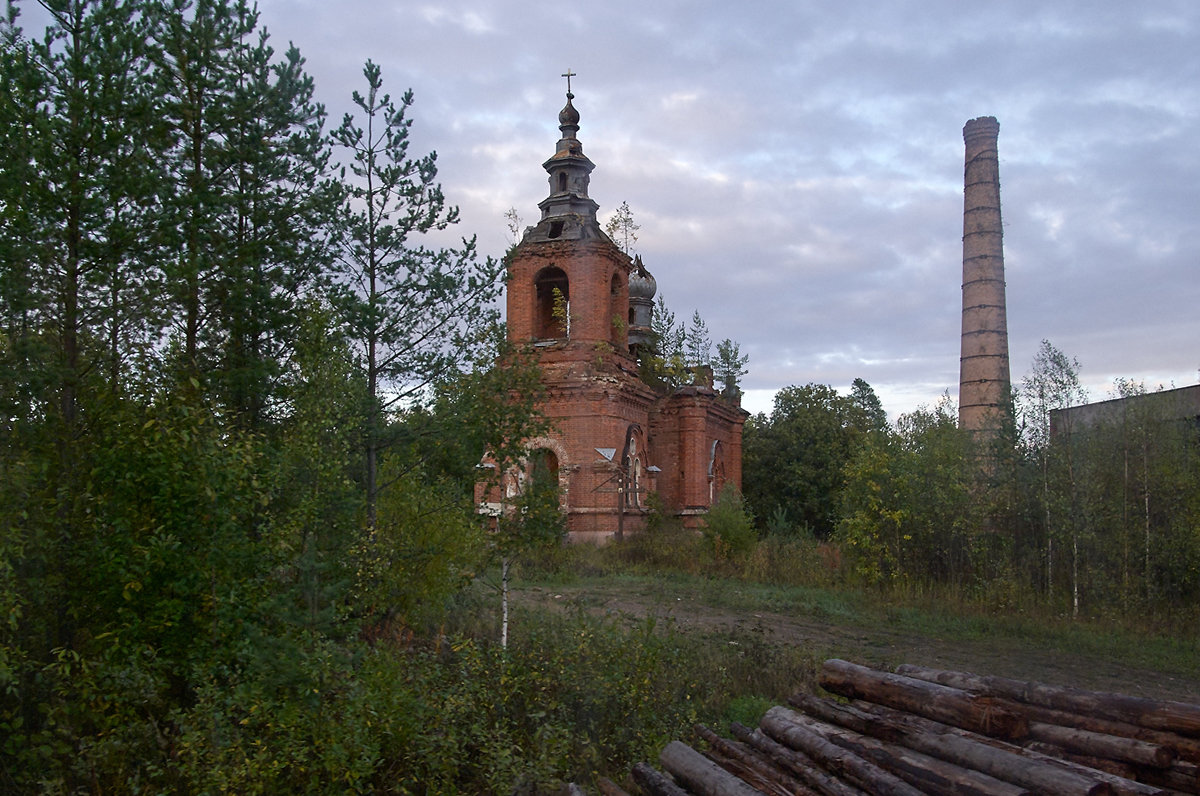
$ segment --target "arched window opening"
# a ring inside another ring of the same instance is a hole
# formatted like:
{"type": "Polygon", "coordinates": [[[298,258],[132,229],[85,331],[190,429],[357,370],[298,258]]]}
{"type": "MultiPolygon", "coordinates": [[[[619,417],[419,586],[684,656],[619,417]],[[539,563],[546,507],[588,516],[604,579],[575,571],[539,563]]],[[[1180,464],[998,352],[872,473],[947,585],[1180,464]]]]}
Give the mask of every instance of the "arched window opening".
{"type": "Polygon", "coordinates": [[[532,451],[526,459],[525,481],[519,503],[520,510],[523,514],[526,530],[531,530],[537,533],[562,533],[562,507],[559,476],[559,461],[554,452],[544,447],[532,451]]]}
{"type": "Polygon", "coordinates": [[[535,486],[540,485],[545,486],[552,485],[557,492],[559,477],[559,459],[553,451],[545,448],[538,448],[531,453],[529,459],[529,474],[530,480],[535,486]]]}
{"type": "Polygon", "coordinates": [[[570,303],[569,282],[566,273],[556,266],[549,266],[540,270],[535,278],[535,301],[534,336],[538,339],[552,339],[570,337],[570,303]]]}
{"type": "Polygon", "coordinates": [[[564,172],[560,172],[557,176],[557,181],[558,185],[557,190],[558,193],[563,193],[567,191],[568,183],[568,175],[564,172]]]}
{"type": "Polygon", "coordinates": [[[627,431],[624,453],[621,463],[623,471],[624,507],[635,508],[643,505],[645,493],[644,475],[646,468],[643,460],[645,456],[644,447],[644,437],[640,426],[636,424],[631,424],[627,431]]]}
{"type": "Polygon", "coordinates": [[[719,495],[726,482],[726,472],[724,450],[719,440],[714,440],[712,444],[708,471],[709,489],[709,502],[711,506],[719,495]]]}
{"type": "Polygon", "coordinates": [[[614,273],[610,281],[609,314],[610,338],[612,343],[618,346],[621,342],[621,329],[624,323],[624,313],[619,301],[622,289],[622,281],[619,274],[614,273]]]}

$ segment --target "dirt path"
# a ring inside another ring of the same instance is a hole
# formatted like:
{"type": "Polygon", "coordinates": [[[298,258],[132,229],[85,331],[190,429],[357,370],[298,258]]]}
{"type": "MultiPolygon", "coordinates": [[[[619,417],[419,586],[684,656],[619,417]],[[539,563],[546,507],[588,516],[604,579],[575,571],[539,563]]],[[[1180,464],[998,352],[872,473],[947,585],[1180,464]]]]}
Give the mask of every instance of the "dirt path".
{"type": "Polygon", "coordinates": [[[1150,697],[1200,703],[1200,680],[1127,665],[1111,656],[1085,655],[1040,648],[1035,640],[1011,639],[949,640],[891,628],[862,627],[814,617],[759,611],[744,613],[714,606],[697,594],[640,592],[617,586],[610,587],[591,581],[585,586],[520,589],[513,594],[518,603],[565,606],[578,603],[592,612],[669,619],[682,631],[736,635],[747,632],[761,632],[770,643],[807,646],[819,659],[835,657],[887,668],[906,663],[1150,697]]]}

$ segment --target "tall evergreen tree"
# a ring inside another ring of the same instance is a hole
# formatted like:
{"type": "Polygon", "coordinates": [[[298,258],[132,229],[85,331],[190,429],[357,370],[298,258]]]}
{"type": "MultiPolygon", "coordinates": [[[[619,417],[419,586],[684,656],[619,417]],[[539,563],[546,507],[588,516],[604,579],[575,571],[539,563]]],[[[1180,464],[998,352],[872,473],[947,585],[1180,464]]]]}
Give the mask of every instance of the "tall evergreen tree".
{"type": "Polygon", "coordinates": [[[288,366],[302,316],[301,301],[331,259],[330,230],[341,192],[329,173],[329,148],[323,136],[324,109],[313,101],[313,81],[303,72],[303,60],[294,46],[277,61],[265,32],[257,30],[257,12],[242,0],[170,0],[158,9],[160,95],[172,138],[165,163],[171,179],[164,233],[176,254],[169,263],[168,280],[177,319],[174,334],[182,375],[210,381],[222,405],[248,427],[260,426],[272,410],[281,374],[288,366]]]}
{"type": "Polygon", "coordinates": [[[12,453],[10,475],[22,491],[4,525],[25,545],[23,570],[37,581],[25,609],[48,629],[42,643],[72,645],[79,616],[68,609],[67,594],[87,573],[86,547],[97,532],[94,496],[88,487],[93,474],[94,434],[110,417],[111,402],[120,392],[133,344],[153,337],[148,291],[156,273],[145,244],[156,182],[145,147],[153,135],[146,70],[146,22],[137,3],[120,0],[61,0],[43,4],[51,19],[42,37],[27,41],[17,31],[11,6],[3,31],[4,167],[0,169],[0,223],[4,231],[0,275],[4,343],[0,343],[5,379],[0,391],[6,402],[5,445],[12,453]]]}
{"type": "Polygon", "coordinates": [[[381,69],[369,60],[363,68],[367,94],[353,93],[361,120],[348,113],[332,138],[349,154],[347,198],[342,213],[344,240],[334,274],[345,323],[363,360],[369,403],[366,433],[366,486],[369,523],[373,525],[378,491],[378,459],[385,442],[386,416],[395,406],[429,398],[429,388],[456,376],[479,350],[485,329],[495,322],[498,313],[492,302],[499,294],[503,265],[491,258],[478,260],[474,238],[463,239],[460,247],[428,248],[414,239],[457,223],[458,209],[448,205],[437,179],[436,152],[414,159],[408,154],[412,91],[404,92],[398,106],[382,88],[381,69]]]}
{"type": "Polygon", "coordinates": [[[711,364],[711,340],[706,323],[701,316],[698,310],[694,310],[692,318],[685,337],[685,348],[688,365],[694,367],[703,367],[711,364]]]}
{"type": "Polygon", "coordinates": [[[746,366],[750,357],[741,353],[739,344],[727,338],[717,344],[717,357],[714,363],[715,378],[720,382],[722,395],[731,400],[740,399],[741,394],[740,383],[741,377],[747,374],[746,366]]]}
{"type": "Polygon", "coordinates": [[[855,422],[856,427],[865,432],[877,432],[886,430],[888,426],[886,413],[880,400],[871,385],[861,378],[855,378],[852,383],[850,398],[857,415],[855,422]]]}

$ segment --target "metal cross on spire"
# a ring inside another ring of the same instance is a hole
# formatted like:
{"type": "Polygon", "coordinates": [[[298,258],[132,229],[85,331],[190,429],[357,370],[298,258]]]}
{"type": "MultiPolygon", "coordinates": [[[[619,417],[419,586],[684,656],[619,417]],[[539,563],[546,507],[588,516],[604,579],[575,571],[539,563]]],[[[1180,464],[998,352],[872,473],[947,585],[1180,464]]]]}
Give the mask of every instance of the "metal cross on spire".
{"type": "Polygon", "coordinates": [[[571,93],[571,77],[577,76],[577,73],[572,72],[570,68],[568,68],[567,72],[561,75],[563,77],[567,79],[567,92],[569,96],[571,93]]]}

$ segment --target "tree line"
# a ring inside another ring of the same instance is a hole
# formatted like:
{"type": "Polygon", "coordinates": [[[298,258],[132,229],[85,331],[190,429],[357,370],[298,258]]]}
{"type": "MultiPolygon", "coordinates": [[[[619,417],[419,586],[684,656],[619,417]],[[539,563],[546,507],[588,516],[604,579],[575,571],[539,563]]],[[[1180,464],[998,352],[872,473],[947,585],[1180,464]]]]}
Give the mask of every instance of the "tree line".
{"type": "MultiPolygon", "coordinates": [[[[459,218],[437,181],[437,155],[410,153],[412,92],[389,96],[378,66],[370,61],[341,121],[332,125],[295,46],[277,54],[246,0],[46,0],[47,28],[27,34],[11,1],[0,25],[0,674],[0,791],[255,789],[252,783],[370,782],[382,753],[378,736],[343,737],[314,752],[320,733],[359,732],[336,713],[361,707],[362,643],[435,612],[496,555],[511,554],[532,534],[531,509],[486,535],[470,493],[484,449],[505,467],[520,457],[516,442],[539,432],[537,373],[505,346],[494,300],[501,292],[503,264],[478,255],[473,237],[447,247],[427,244],[424,233],[451,228],[459,218]],[[255,746],[274,737],[270,754],[255,746]]],[[[555,533],[553,518],[539,516],[538,539],[555,533]]]]}
{"type": "MultiPolygon", "coordinates": [[[[867,382],[856,380],[848,396],[821,384],[784,388],[776,397],[773,413],[753,416],[745,426],[744,493],[762,534],[814,539],[836,547],[851,578],[870,584],[947,583],[1010,607],[1031,598],[1073,616],[1154,611],[1170,614],[1200,597],[1200,429],[1195,421],[1165,418],[1154,401],[1135,403],[1117,419],[1085,428],[1063,423],[1051,433],[1052,412],[1086,403],[1077,362],[1044,340],[1027,375],[1011,397],[1011,420],[993,437],[981,438],[959,428],[950,397],[889,422],[867,382]]],[[[1143,384],[1119,379],[1113,397],[1146,396],[1143,384]]]]}

